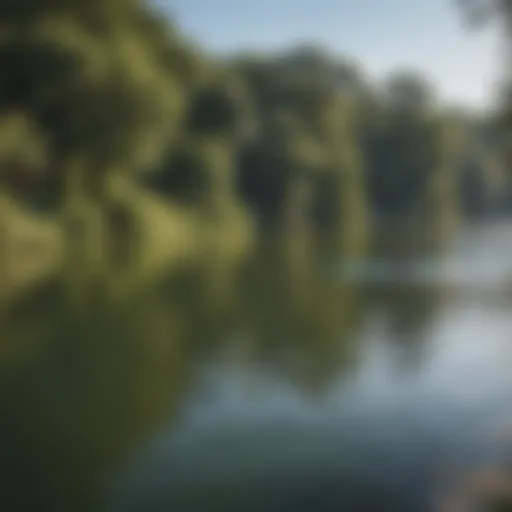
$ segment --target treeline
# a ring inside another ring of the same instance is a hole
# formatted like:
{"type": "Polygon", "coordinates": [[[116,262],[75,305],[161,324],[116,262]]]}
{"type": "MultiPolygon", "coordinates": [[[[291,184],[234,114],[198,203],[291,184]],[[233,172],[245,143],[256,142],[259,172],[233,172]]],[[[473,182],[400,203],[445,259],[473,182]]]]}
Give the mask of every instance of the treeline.
{"type": "Polygon", "coordinates": [[[215,60],[186,39],[176,25],[141,0],[53,0],[42,4],[36,0],[0,1],[0,62],[4,76],[0,85],[0,155],[3,191],[29,199],[36,206],[71,212],[79,205],[90,213],[88,221],[103,230],[104,216],[112,214],[111,181],[120,177],[153,190],[173,204],[194,210],[211,223],[249,216],[260,234],[303,234],[314,247],[335,251],[360,247],[369,226],[419,222],[442,223],[460,213],[461,198],[471,206],[482,200],[482,183],[475,186],[470,178],[490,181],[482,154],[474,149],[483,139],[466,115],[440,108],[431,85],[415,72],[397,71],[381,86],[371,83],[357,65],[311,45],[269,56],[245,55],[215,60]]]}
{"type": "Polygon", "coordinates": [[[169,152],[163,166],[148,180],[156,189],[179,201],[204,202],[208,196],[210,205],[223,197],[226,205],[232,197],[243,201],[264,232],[308,229],[318,235],[317,242],[328,239],[339,247],[348,231],[364,230],[368,220],[397,222],[406,219],[420,221],[439,211],[439,206],[453,207],[459,200],[458,173],[461,167],[465,125],[463,119],[435,110],[435,96],[421,76],[411,73],[396,73],[380,91],[372,86],[353,63],[334,58],[323,50],[313,47],[300,47],[272,57],[240,56],[216,64],[226,70],[219,81],[199,86],[199,91],[189,96],[188,110],[183,123],[183,137],[169,152]],[[209,144],[224,148],[225,159],[206,159],[203,154],[209,144]]]}

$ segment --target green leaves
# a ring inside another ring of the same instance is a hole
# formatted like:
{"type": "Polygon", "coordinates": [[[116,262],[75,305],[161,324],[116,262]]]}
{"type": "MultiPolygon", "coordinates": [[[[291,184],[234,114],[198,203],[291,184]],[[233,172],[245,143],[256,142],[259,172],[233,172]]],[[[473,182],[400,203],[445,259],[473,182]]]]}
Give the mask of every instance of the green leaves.
{"type": "Polygon", "coordinates": [[[122,168],[130,172],[154,166],[167,146],[181,117],[184,89],[181,83],[185,62],[179,72],[172,67],[170,59],[181,52],[185,61],[187,56],[181,50],[182,43],[168,26],[150,14],[143,2],[132,0],[52,1],[44,3],[26,0],[14,3],[4,0],[0,4],[0,61],[4,78],[0,86],[0,109],[6,112],[22,110],[39,124],[50,144],[50,152],[55,158],[72,160],[74,155],[86,155],[95,173],[105,173],[110,168],[122,168]]]}

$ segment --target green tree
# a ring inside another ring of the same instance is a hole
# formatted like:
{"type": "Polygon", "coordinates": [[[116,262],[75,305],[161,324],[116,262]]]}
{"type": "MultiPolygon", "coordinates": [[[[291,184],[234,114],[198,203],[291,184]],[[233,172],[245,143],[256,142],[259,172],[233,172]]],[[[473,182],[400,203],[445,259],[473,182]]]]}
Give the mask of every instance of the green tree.
{"type": "MultiPolygon", "coordinates": [[[[358,173],[362,179],[361,163],[357,156],[357,112],[355,96],[346,92],[352,88],[356,89],[359,82],[352,70],[343,67],[344,63],[333,58],[320,48],[307,46],[297,48],[271,59],[248,57],[236,59],[234,65],[246,82],[251,94],[259,120],[256,138],[242,149],[239,162],[240,189],[243,196],[265,230],[269,228],[283,228],[286,233],[320,234],[337,237],[350,223],[357,224],[362,210],[346,208],[351,202],[348,198],[363,197],[362,180],[358,183],[358,173]]],[[[314,243],[310,240],[309,245],[319,245],[314,243]]]]}
{"type": "MultiPolygon", "coordinates": [[[[102,265],[106,236],[105,209],[108,203],[112,177],[129,176],[142,170],[153,168],[160,159],[179,123],[188,76],[187,57],[178,33],[169,25],[160,21],[143,1],[113,0],[105,2],[57,1],[41,3],[26,1],[16,3],[5,0],[0,5],[2,16],[0,24],[0,62],[5,78],[0,86],[0,111],[7,115],[14,111],[24,113],[39,126],[48,142],[48,163],[45,167],[54,182],[61,185],[60,192],[69,229],[74,230],[68,237],[70,244],[74,238],[82,248],[68,248],[66,255],[81,254],[85,265],[97,272],[102,265]]],[[[74,273],[86,275],[83,269],[74,273]]]]}
{"type": "Polygon", "coordinates": [[[512,51],[512,0],[458,0],[458,5],[470,27],[479,29],[492,23],[500,30],[502,41],[502,79],[501,96],[495,121],[497,138],[500,142],[500,152],[506,167],[509,168],[512,160],[512,143],[511,139],[512,125],[512,69],[511,65],[512,51]]]}

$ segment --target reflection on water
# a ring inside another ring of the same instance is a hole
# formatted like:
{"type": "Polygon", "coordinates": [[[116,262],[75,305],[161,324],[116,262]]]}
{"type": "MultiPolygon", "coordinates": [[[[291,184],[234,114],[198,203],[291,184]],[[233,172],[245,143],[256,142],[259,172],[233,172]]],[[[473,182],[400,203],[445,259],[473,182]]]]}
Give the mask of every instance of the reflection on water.
{"type": "MultiPolygon", "coordinates": [[[[69,301],[58,278],[21,299],[2,318],[2,344],[0,348],[0,436],[1,500],[8,510],[68,511],[285,510],[432,510],[443,489],[444,476],[460,467],[476,467],[487,462],[512,463],[512,454],[489,435],[505,418],[512,396],[512,315],[512,297],[504,287],[460,293],[456,287],[414,283],[373,283],[336,279],[328,272],[305,265],[293,265],[277,245],[269,242],[236,267],[175,266],[150,286],[140,287],[113,304],[100,294],[78,312],[69,301]]],[[[482,264],[512,244],[511,227],[468,229],[446,253],[461,263],[471,258],[482,264]]],[[[377,256],[394,262],[398,256],[390,249],[379,248],[377,256]]],[[[421,247],[407,258],[423,258],[427,251],[421,247]]],[[[508,278],[503,267],[502,283],[508,278]]]]}

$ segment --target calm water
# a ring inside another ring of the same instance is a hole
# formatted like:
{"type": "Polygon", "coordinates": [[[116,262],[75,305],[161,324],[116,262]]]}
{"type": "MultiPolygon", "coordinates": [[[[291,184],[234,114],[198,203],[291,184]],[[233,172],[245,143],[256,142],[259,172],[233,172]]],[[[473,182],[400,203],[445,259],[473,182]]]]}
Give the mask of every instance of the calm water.
{"type": "Polygon", "coordinates": [[[499,224],[466,228],[427,269],[421,252],[406,261],[393,251],[374,257],[373,264],[394,264],[394,279],[347,278],[338,265],[318,273],[296,268],[274,254],[259,255],[235,272],[174,271],[121,307],[108,308],[99,301],[82,319],[72,316],[58,289],[45,289],[6,318],[0,370],[2,500],[8,510],[137,512],[178,511],[277,511],[386,510],[398,512],[432,510],[454,474],[489,462],[507,465],[512,462],[512,446],[504,439],[508,428],[512,434],[512,314],[511,225],[499,224]],[[422,268],[422,279],[416,279],[410,263],[422,268]]]}

